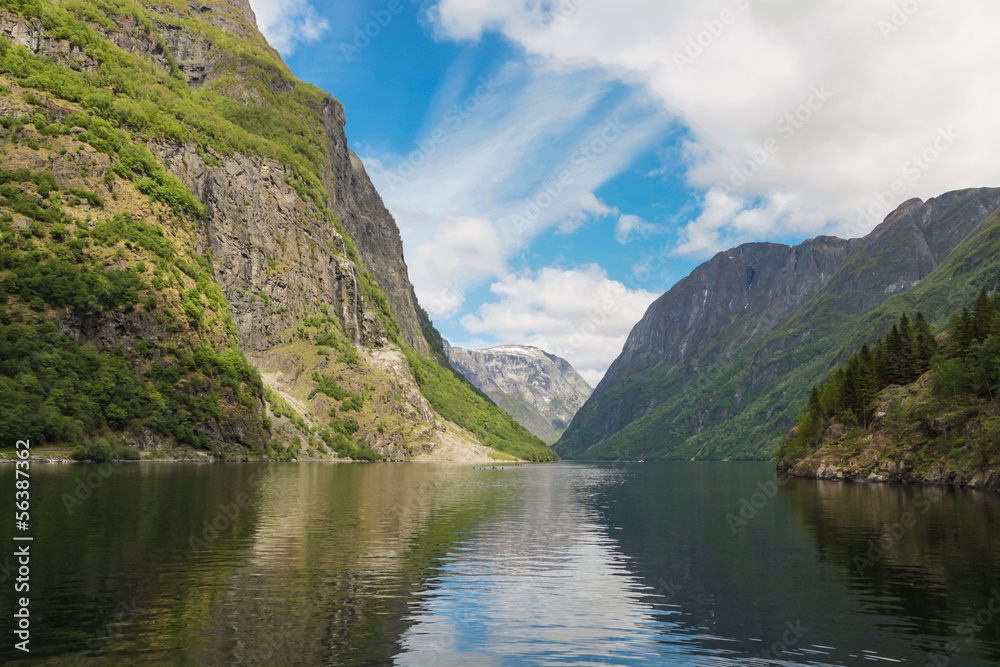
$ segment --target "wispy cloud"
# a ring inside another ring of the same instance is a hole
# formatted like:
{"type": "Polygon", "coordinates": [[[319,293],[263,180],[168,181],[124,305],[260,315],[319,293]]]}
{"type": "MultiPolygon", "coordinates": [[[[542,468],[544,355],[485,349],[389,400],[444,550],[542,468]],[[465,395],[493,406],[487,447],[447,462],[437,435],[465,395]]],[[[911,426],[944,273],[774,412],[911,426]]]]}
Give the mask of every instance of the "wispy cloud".
{"type": "Polygon", "coordinates": [[[465,68],[455,68],[440,87],[420,137],[406,155],[387,155],[368,152],[362,159],[400,226],[417,294],[434,316],[449,316],[464,302],[464,287],[505,273],[507,260],[542,233],[554,227],[567,234],[593,221],[620,216],[622,212],[600,200],[594,193],[604,182],[620,173],[664,133],[670,122],[665,113],[645,103],[643,90],[627,88],[601,70],[555,71],[538,63],[514,61],[490,77],[472,76],[465,68]],[[465,231],[474,219],[479,233],[477,242],[456,253],[448,238],[466,235],[455,227],[458,220],[465,231]],[[483,240],[497,243],[497,254],[484,261],[483,240]]]}
{"type": "Polygon", "coordinates": [[[329,22],[320,15],[309,0],[250,0],[251,7],[256,15],[258,27],[271,46],[287,57],[301,45],[317,41],[330,29],[329,22]]]}

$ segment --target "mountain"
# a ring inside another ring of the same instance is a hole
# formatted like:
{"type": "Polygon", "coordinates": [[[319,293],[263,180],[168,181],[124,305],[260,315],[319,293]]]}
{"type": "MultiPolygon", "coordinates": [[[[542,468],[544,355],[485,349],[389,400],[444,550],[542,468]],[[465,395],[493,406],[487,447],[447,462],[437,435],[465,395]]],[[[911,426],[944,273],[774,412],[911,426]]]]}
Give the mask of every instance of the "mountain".
{"type": "Polygon", "coordinates": [[[479,350],[469,350],[445,344],[446,353],[453,367],[534,435],[548,442],[555,442],[564,431],[576,413],[591,394],[593,390],[566,360],[531,346],[508,345],[479,350]]]}
{"type": "Polygon", "coordinates": [[[190,3],[16,0],[0,8],[0,300],[0,397],[15,408],[0,416],[0,428],[46,444],[124,444],[140,449],[188,449],[277,458],[332,454],[360,458],[433,456],[444,450],[472,455],[551,460],[555,453],[452,372],[439,337],[410,286],[398,229],[346,139],[344,107],[327,93],[296,79],[258,30],[247,0],[190,3]]]}
{"type": "Polygon", "coordinates": [[[908,200],[865,238],[848,240],[820,236],[794,247],[756,242],[717,254],[657,300],[631,332],[623,351],[555,447],[566,458],[662,457],[666,458],[751,459],[770,458],[782,436],[793,426],[810,388],[864,343],[885,332],[904,310],[923,310],[932,324],[941,325],[957,305],[967,302],[1000,263],[1000,220],[991,215],[1000,205],[1000,190],[983,188],[949,193],[928,201],[908,200]]]}

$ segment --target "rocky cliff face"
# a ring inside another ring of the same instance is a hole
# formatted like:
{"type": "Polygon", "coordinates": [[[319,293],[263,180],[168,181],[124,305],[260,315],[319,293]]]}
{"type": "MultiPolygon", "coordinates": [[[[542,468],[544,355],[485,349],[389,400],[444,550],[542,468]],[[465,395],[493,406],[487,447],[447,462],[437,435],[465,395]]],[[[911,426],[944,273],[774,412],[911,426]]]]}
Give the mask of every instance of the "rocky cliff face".
{"type": "Polygon", "coordinates": [[[620,380],[661,364],[688,366],[695,374],[700,367],[730,354],[751,340],[765,336],[781,319],[801,306],[832,278],[850,253],[853,242],[829,237],[820,237],[795,247],[764,243],[747,244],[719,254],[699,267],[654,303],[630,334],[622,353],[595,392],[596,399],[620,380]]]}
{"type": "Polygon", "coordinates": [[[360,159],[347,145],[343,107],[335,102],[323,106],[323,116],[327,138],[329,142],[333,181],[328,189],[336,211],[348,233],[357,244],[367,266],[377,278],[379,285],[388,298],[392,311],[400,325],[404,338],[415,349],[424,354],[430,354],[431,350],[422,333],[417,299],[408,277],[399,230],[369,178],[360,159]]]}
{"type": "MultiPolygon", "coordinates": [[[[335,294],[343,325],[360,341],[366,304],[359,294],[360,314],[354,306],[357,268],[348,256],[343,235],[315,203],[302,198],[289,183],[297,177],[291,168],[275,160],[236,154],[217,154],[192,144],[163,144],[156,151],[170,172],[182,179],[209,207],[206,228],[209,249],[217,259],[219,277],[236,314],[244,344],[257,351],[267,347],[301,315],[335,294]],[[255,298],[280,305],[262,312],[255,298]]],[[[256,29],[254,13],[247,2],[189,3],[187,11],[158,6],[152,20],[160,40],[128,38],[128,30],[109,33],[118,46],[154,58],[161,66],[169,67],[168,52],[192,87],[214,89],[245,104],[268,104],[259,87],[274,93],[292,93],[298,84],[256,29]],[[276,72],[262,82],[247,72],[251,64],[214,43],[234,38],[272,54],[279,64],[276,72]],[[187,21],[200,21],[220,32],[187,30],[187,21]]],[[[408,278],[399,230],[357,157],[346,143],[344,107],[335,100],[321,96],[307,104],[321,126],[325,156],[322,181],[337,219],[358,249],[363,266],[373,273],[408,344],[422,354],[431,352],[421,332],[416,298],[408,278]]],[[[378,333],[368,327],[368,343],[378,339],[378,333]]]]}
{"type": "MultiPolygon", "coordinates": [[[[847,241],[823,236],[794,247],[753,243],[716,255],[656,301],[633,330],[622,352],[556,447],[562,455],[610,457],[649,454],[691,457],[767,457],[766,442],[792,426],[784,404],[798,399],[840,359],[846,342],[871,334],[881,320],[872,313],[895,297],[901,297],[939,269],[1000,205],[1000,189],[980,189],[950,193],[927,202],[907,201],[866,238],[847,241]],[[751,442],[740,442],[734,434],[742,431],[751,442]]],[[[933,309],[942,297],[930,294],[923,306],[933,309]]],[[[978,254],[971,266],[980,267],[993,259],[978,254]]]]}
{"type": "Polygon", "coordinates": [[[593,390],[566,360],[529,346],[509,345],[480,350],[471,350],[453,347],[446,343],[445,349],[452,366],[533,434],[546,441],[553,442],[563,433],[576,413],[591,394],[593,390]]]}

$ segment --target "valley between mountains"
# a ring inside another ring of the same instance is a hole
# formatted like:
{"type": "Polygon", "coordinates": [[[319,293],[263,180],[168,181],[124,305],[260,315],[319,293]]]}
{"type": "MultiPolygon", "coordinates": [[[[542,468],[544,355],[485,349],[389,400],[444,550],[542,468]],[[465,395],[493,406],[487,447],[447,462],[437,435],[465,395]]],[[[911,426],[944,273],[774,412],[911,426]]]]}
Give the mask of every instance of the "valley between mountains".
{"type": "Polygon", "coordinates": [[[862,347],[884,335],[903,312],[922,313],[936,334],[985,287],[992,289],[1000,266],[1000,188],[968,189],[904,203],[864,238],[816,237],[795,246],[752,242],[715,255],[653,302],[598,387],[592,389],[565,359],[523,344],[464,350],[443,339],[418,301],[409,277],[399,230],[345,134],[347,112],[334,97],[296,78],[258,30],[248,2],[17,1],[0,8],[0,360],[0,429],[77,458],[186,458],[519,461],[618,459],[768,460],[777,454],[815,386],[862,347]]]}

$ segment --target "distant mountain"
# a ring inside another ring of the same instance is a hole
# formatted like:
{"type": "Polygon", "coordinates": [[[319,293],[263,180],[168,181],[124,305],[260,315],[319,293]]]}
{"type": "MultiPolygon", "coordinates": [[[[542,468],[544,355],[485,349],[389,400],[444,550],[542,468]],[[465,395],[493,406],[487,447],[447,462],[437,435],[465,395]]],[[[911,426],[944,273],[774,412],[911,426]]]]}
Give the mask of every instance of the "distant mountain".
{"type": "Polygon", "coordinates": [[[656,301],[632,331],[621,354],[555,447],[564,458],[660,457],[665,458],[743,459],[768,458],[794,423],[811,387],[864,343],[885,332],[904,310],[923,310],[933,325],[940,326],[951,312],[966,304],[1000,265],[1000,218],[991,215],[1000,207],[1000,188],[956,191],[925,202],[916,199],[905,202],[868,236],[853,241],[821,236],[794,247],[755,242],[716,255],[656,301]]]}
{"type": "Polygon", "coordinates": [[[533,434],[548,442],[556,441],[593,390],[566,360],[547,353],[535,347],[508,345],[481,350],[471,350],[453,347],[445,342],[445,349],[452,366],[533,434]]]}

